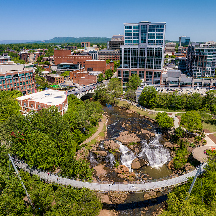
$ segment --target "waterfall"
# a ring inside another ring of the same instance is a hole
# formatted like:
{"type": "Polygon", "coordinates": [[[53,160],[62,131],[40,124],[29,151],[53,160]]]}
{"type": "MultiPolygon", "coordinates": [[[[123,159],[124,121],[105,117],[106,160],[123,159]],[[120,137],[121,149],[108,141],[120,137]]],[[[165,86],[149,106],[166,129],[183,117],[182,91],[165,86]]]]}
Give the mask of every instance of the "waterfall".
{"type": "Polygon", "coordinates": [[[171,160],[171,157],[169,152],[168,149],[164,148],[162,144],[160,144],[159,139],[162,136],[158,134],[156,134],[154,139],[149,143],[145,140],[142,141],[143,147],[141,151],[138,156],[140,158],[146,158],[148,161],[150,166],[153,167],[159,167],[166,163],[167,161],[171,160]]]}
{"type": "Polygon", "coordinates": [[[92,152],[90,152],[89,157],[90,163],[92,166],[96,166],[98,163],[94,157],[92,152]]]}
{"type": "Polygon", "coordinates": [[[129,168],[130,173],[131,171],[131,165],[132,161],[136,158],[134,154],[128,147],[124,145],[120,142],[118,140],[117,144],[118,143],[120,147],[119,148],[119,149],[121,153],[121,161],[122,165],[124,165],[129,168]]]}
{"type": "Polygon", "coordinates": [[[106,158],[106,163],[110,163],[111,166],[114,166],[115,162],[115,158],[113,154],[109,152],[108,153],[108,154],[106,158]]]}

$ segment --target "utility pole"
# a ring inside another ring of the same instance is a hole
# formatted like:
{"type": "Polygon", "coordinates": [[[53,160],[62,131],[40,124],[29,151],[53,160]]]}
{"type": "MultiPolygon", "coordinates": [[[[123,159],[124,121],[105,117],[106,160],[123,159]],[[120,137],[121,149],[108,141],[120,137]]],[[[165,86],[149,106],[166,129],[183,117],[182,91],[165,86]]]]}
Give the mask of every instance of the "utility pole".
{"type": "Polygon", "coordinates": [[[31,204],[31,205],[34,210],[34,207],[29,195],[25,186],[24,183],[23,183],[18,171],[14,163],[12,158],[8,152],[9,160],[9,162],[10,160],[16,172],[19,179],[20,180],[23,187],[25,191],[25,192],[30,204],[31,204]]]}

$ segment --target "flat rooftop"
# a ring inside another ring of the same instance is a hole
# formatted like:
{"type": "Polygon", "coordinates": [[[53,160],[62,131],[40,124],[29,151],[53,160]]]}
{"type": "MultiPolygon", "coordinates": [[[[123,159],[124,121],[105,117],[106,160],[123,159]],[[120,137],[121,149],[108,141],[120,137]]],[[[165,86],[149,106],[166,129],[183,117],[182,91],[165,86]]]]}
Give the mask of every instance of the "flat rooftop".
{"type": "Polygon", "coordinates": [[[23,96],[17,98],[17,100],[24,100],[33,101],[45,104],[52,106],[57,106],[61,104],[65,101],[66,97],[66,91],[62,91],[49,89],[50,90],[46,90],[39,92],[23,96]]]}

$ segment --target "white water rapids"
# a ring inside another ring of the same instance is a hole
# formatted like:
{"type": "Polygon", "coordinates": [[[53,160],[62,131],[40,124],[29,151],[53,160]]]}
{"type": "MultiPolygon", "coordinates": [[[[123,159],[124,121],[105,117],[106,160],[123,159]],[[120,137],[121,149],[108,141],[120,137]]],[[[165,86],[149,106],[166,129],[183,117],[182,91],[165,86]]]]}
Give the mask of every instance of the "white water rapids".
{"type": "Polygon", "coordinates": [[[148,143],[147,142],[146,140],[143,140],[141,144],[142,145],[142,149],[138,155],[136,157],[135,155],[129,148],[118,141],[117,142],[120,146],[119,151],[120,149],[121,155],[121,164],[124,165],[129,168],[130,172],[131,170],[131,165],[134,159],[137,157],[140,159],[146,159],[151,167],[155,167],[156,168],[161,166],[171,159],[170,153],[169,153],[168,149],[164,148],[162,144],[160,144],[159,139],[161,135],[157,134],[156,134],[154,139],[148,143]]]}
{"type": "Polygon", "coordinates": [[[168,161],[171,160],[171,157],[169,152],[168,149],[164,148],[162,144],[160,144],[159,139],[162,136],[158,134],[155,134],[155,138],[149,143],[145,140],[142,141],[142,146],[143,144],[142,150],[139,154],[138,156],[139,158],[143,158],[146,156],[147,161],[148,161],[150,166],[155,168],[159,167],[163,165],[168,161]]]}

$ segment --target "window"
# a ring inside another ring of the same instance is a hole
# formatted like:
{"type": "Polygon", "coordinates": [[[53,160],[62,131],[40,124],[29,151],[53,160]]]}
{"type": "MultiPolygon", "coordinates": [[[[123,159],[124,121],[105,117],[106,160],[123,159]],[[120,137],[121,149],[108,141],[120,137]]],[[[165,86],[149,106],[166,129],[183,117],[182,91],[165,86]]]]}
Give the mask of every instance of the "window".
{"type": "Polygon", "coordinates": [[[132,29],[132,26],[125,26],[125,29],[132,29]]]}
{"type": "Polygon", "coordinates": [[[161,74],[161,72],[154,72],[154,78],[160,78],[161,74]]]}
{"type": "Polygon", "coordinates": [[[137,71],[131,71],[131,77],[133,74],[137,74],[137,71]]]}
{"type": "Polygon", "coordinates": [[[129,80],[129,78],[123,78],[123,82],[128,82],[129,80]]]}
{"type": "Polygon", "coordinates": [[[144,79],[144,71],[139,71],[139,75],[140,79],[144,79]]]}
{"type": "Polygon", "coordinates": [[[125,77],[129,77],[129,71],[123,71],[123,75],[124,79],[125,77]]]}
{"type": "Polygon", "coordinates": [[[125,43],[132,43],[132,40],[125,40],[125,43]]]}
{"type": "Polygon", "coordinates": [[[125,33],[125,36],[132,36],[132,33],[125,33]]]}
{"type": "Polygon", "coordinates": [[[155,39],[155,33],[148,33],[148,39],[155,39]]]}
{"type": "Polygon", "coordinates": [[[152,79],[152,71],[147,71],[146,74],[146,81],[150,81],[151,83],[152,79]]]}
{"type": "Polygon", "coordinates": [[[24,106],[26,106],[26,103],[24,101],[24,106]]]}

